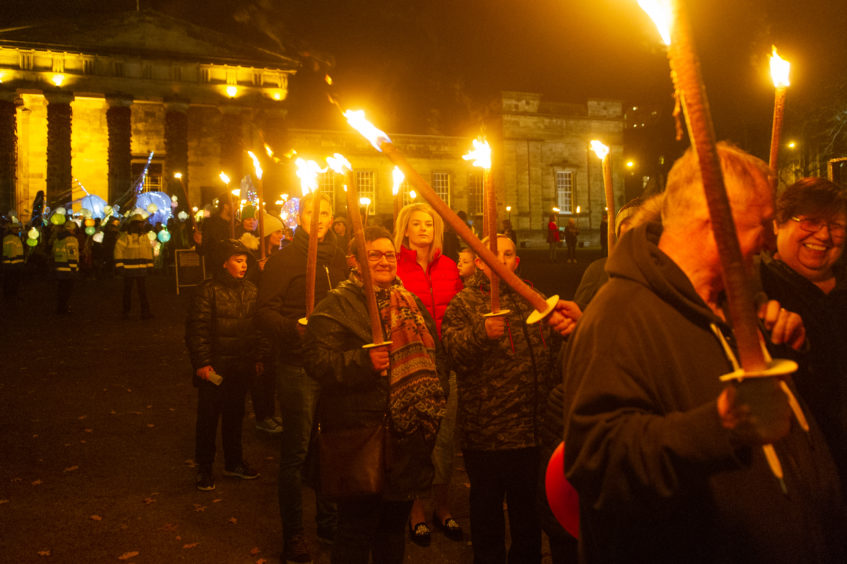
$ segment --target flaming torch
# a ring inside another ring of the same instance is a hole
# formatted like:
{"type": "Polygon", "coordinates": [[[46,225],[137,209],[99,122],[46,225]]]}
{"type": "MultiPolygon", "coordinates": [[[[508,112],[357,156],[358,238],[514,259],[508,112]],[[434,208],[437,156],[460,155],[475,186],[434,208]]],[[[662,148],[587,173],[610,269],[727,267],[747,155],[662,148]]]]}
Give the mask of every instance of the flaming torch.
{"type": "Polygon", "coordinates": [[[771,144],[770,149],[769,164],[770,168],[777,172],[779,145],[782,127],[787,87],[790,85],[789,79],[790,63],[779,56],[776,47],[772,45],[772,55],[770,59],[770,64],[771,74],[775,89],[775,95],[773,119],[771,144]]]}
{"type": "Polygon", "coordinates": [[[613,248],[615,241],[615,224],[614,220],[615,214],[615,205],[612,181],[610,158],[610,148],[598,140],[591,140],[591,148],[601,160],[602,165],[605,195],[608,216],[606,237],[607,237],[609,252],[613,248]]]}
{"type": "Polygon", "coordinates": [[[309,242],[307,254],[306,277],[306,295],[305,299],[306,317],[300,320],[301,324],[306,325],[306,319],[312,312],[315,302],[315,288],[317,253],[319,241],[318,237],[321,200],[319,189],[318,176],[323,171],[315,161],[298,158],[295,162],[297,168],[296,173],[301,180],[302,197],[312,194],[312,211],[309,229],[309,242]]]}
{"type": "Polygon", "coordinates": [[[348,212],[352,224],[354,237],[357,243],[357,259],[359,263],[365,296],[372,338],[372,343],[362,346],[366,349],[390,345],[391,341],[385,339],[376,299],[375,291],[368,263],[365,242],[363,222],[359,211],[359,200],[357,188],[353,183],[352,168],[349,162],[341,155],[337,153],[330,157],[326,157],[330,169],[343,176],[346,184],[346,193],[348,212]]]}
{"type": "MultiPolygon", "coordinates": [[[[714,236],[718,248],[730,320],[736,340],[741,364],[740,368],[727,376],[731,379],[741,380],[753,377],[780,377],[796,371],[796,363],[789,361],[770,361],[760,344],[752,286],[747,278],[716,148],[713,124],[700,70],[699,60],[695,51],[685,2],[677,0],[639,0],[639,4],[651,17],[658,27],[664,41],[669,47],[669,58],[672,78],[681,98],[692,146],[697,154],[714,236]]],[[[781,464],[772,445],[764,445],[763,449],[772,472],[786,492],[781,464]]],[[[789,389],[782,383],[783,390],[789,389]]]]}
{"type": "Polygon", "coordinates": [[[264,204],[263,171],[258,158],[251,150],[247,152],[253,162],[257,184],[256,183],[258,201],[257,206],[260,248],[260,259],[264,260],[266,256],[266,251],[264,243],[264,204]]]}
{"type": "MultiPolygon", "coordinates": [[[[496,200],[490,175],[491,165],[491,150],[487,140],[479,139],[473,139],[473,149],[462,158],[472,161],[473,166],[482,168],[483,176],[484,209],[483,226],[484,233],[489,239],[489,249],[494,256],[498,256],[497,237],[497,215],[496,200]]],[[[508,314],[509,310],[500,310],[499,279],[492,271],[490,278],[490,290],[491,312],[485,316],[500,316],[508,314]]]]}
{"type": "Polygon", "coordinates": [[[533,306],[536,310],[527,318],[527,323],[535,323],[552,313],[558,300],[558,296],[552,296],[546,301],[499,261],[497,257],[477,238],[466,224],[444,203],[433,189],[415,170],[395,147],[389,137],[366,119],[363,111],[347,110],[344,114],[349,124],[367,139],[379,151],[384,153],[395,165],[399,166],[411,183],[435,210],[497,275],[533,306]]]}
{"type": "Polygon", "coordinates": [[[225,172],[221,171],[218,176],[225,185],[226,191],[229,199],[231,212],[230,217],[230,238],[235,238],[235,228],[234,223],[235,211],[235,207],[233,199],[233,195],[229,188],[230,180],[229,176],[225,172]]]}
{"type": "Polygon", "coordinates": [[[405,176],[399,167],[395,166],[392,173],[393,185],[392,191],[393,197],[393,217],[395,225],[400,211],[402,207],[402,194],[400,193],[400,189],[405,178],[405,176]]]}

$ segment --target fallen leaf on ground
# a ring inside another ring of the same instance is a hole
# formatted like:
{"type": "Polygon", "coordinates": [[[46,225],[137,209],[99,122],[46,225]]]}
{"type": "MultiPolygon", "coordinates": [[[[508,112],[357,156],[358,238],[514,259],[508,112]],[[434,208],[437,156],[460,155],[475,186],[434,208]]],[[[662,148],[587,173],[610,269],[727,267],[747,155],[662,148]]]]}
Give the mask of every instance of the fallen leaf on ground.
{"type": "Polygon", "coordinates": [[[195,512],[204,512],[206,508],[206,506],[195,506],[194,509],[195,512]]]}
{"type": "Polygon", "coordinates": [[[176,409],[172,407],[168,409],[170,410],[169,411],[173,412],[177,410],[176,409]]]}
{"type": "Polygon", "coordinates": [[[117,558],[120,560],[128,560],[137,556],[140,554],[138,551],[131,551],[133,552],[128,552],[124,553],[117,558]]]}
{"type": "Polygon", "coordinates": [[[86,428],[85,430],[84,428],[84,432],[88,433],[92,433],[93,431],[94,430],[90,428],[86,428]]]}
{"type": "Polygon", "coordinates": [[[222,498],[219,498],[212,500],[212,503],[218,503],[222,501],[222,498]]]}
{"type": "Polygon", "coordinates": [[[50,556],[52,555],[52,551],[49,549],[44,549],[46,550],[42,550],[38,551],[38,555],[41,556],[50,556]]]}
{"type": "Polygon", "coordinates": [[[39,436],[38,434],[34,434],[33,433],[32,438],[38,438],[39,436]]]}
{"type": "Polygon", "coordinates": [[[197,542],[195,542],[193,543],[184,544],[183,546],[183,549],[193,548],[197,546],[198,546],[199,543],[197,542]]]}
{"type": "Polygon", "coordinates": [[[74,465],[72,466],[67,467],[62,471],[66,472],[70,472],[75,471],[79,469],[79,467],[78,465],[74,465]]]}
{"type": "Polygon", "coordinates": [[[43,483],[42,480],[38,479],[31,482],[31,485],[36,486],[40,485],[43,483]]]}
{"type": "Polygon", "coordinates": [[[87,418],[88,416],[86,415],[82,415],[78,417],[78,420],[83,420],[87,418]]]}
{"type": "Polygon", "coordinates": [[[102,517],[100,515],[94,514],[90,516],[90,518],[91,520],[100,521],[102,520],[102,517]]]}
{"type": "Polygon", "coordinates": [[[178,529],[177,525],[171,523],[167,523],[158,530],[169,531],[174,531],[178,529]]]}
{"type": "Polygon", "coordinates": [[[155,424],[149,423],[146,425],[148,428],[152,428],[155,427],[155,424]]]}
{"type": "Polygon", "coordinates": [[[9,503],[9,500],[7,499],[0,499],[0,505],[7,503],[9,503]]]}
{"type": "Polygon", "coordinates": [[[80,440],[81,445],[82,444],[86,444],[87,442],[87,441],[83,439],[84,440],[80,440]]]}
{"type": "Polygon", "coordinates": [[[253,547],[249,552],[250,554],[254,556],[260,553],[262,551],[257,547],[253,547]]]}
{"type": "Polygon", "coordinates": [[[228,519],[228,522],[232,524],[237,524],[238,520],[237,518],[233,517],[232,517],[228,519]]]}
{"type": "Polygon", "coordinates": [[[262,558],[261,558],[255,562],[257,563],[255,564],[267,564],[268,561],[266,559],[262,558]]]}
{"type": "Polygon", "coordinates": [[[146,504],[151,504],[155,502],[156,500],[151,497],[146,497],[148,498],[144,498],[143,503],[146,504]]]}
{"type": "Polygon", "coordinates": [[[148,409],[150,409],[154,406],[150,405],[147,405],[146,408],[148,409]]]}

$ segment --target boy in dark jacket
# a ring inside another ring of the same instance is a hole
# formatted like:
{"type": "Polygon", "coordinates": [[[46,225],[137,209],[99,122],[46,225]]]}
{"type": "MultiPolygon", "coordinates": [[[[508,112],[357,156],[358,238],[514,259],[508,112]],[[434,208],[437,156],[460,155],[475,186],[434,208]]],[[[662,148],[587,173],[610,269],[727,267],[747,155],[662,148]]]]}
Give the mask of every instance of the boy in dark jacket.
{"type": "Polygon", "coordinates": [[[215,263],[220,265],[212,278],[203,282],[199,287],[189,311],[186,323],[186,341],[194,371],[194,383],[198,390],[198,402],[195,458],[198,468],[196,488],[203,491],[213,490],[215,486],[212,474],[218,419],[222,419],[221,431],[225,462],[224,475],[244,479],[256,479],[260,475],[243,460],[241,438],[246,393],[249,380],[254,373],[260,375],[263,371],[263,358],[267,351],[262,347],[253,323],[257,297],[257,287],[245,279],[249,251],[239,241],[231,240],[219,246],[220,252],[215,263]]]}

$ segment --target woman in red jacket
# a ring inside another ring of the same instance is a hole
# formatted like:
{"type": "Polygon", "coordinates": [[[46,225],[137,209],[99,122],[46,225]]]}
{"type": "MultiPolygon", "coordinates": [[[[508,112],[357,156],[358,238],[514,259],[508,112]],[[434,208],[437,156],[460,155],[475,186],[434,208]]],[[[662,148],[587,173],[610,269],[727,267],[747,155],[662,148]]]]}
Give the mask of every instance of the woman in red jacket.
{"type": "MultiPolygon", "coordinates": [[[[395,246],[398,250],[397,275],[402,281],[405,288],[417,296],[423,303],[435,321],[439,337],[442,318],[450,301],[463,287],[455,262],[442,254],[443,220],[429,205],[420,203],[406,206],[399,213],[395,227],[395,246]]],[[[448,501],[448,488],[454,454],[454,432],[457,403],[455,375],[451,373],[447,412],[441,423],[433,456],[435,475],[433,482],[433,524],[444,531],[446,536],[454,540],[462,540],[462,528],[452,516],[448,501]]],[[[409,526],[411,539],[420,546],[428,546],[432,537],[421,499],[416,499],[410,514],[409,526]]]]}

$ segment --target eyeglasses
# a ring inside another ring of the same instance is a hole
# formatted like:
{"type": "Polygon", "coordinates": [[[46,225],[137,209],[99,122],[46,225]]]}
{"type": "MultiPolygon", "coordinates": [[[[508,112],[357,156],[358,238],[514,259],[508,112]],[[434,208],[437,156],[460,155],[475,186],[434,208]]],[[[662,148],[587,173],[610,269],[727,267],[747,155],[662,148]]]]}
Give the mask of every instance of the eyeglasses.
{"type": "Polygon", "coordinates": [[[826,221],[820,218],[812,218],[796,216],[792,216],[790,219],[798,223],[800,228],[804,231],[812,233],[816,232],[825,226],[827,226],[831,236],[836,237],[844,237],[847,232],[847,226],[843,223],[830,221],[826,221]]]}
{"type": "Polygon", "coordinates": [[[369,250],[371,251],[367,251],[367,258],[369,262],[377,263],[384,257],[387,261],[391,263],[396,262],[397,255],[395,251],[390,251],[382,252],[374,250],[369,250]]]}

